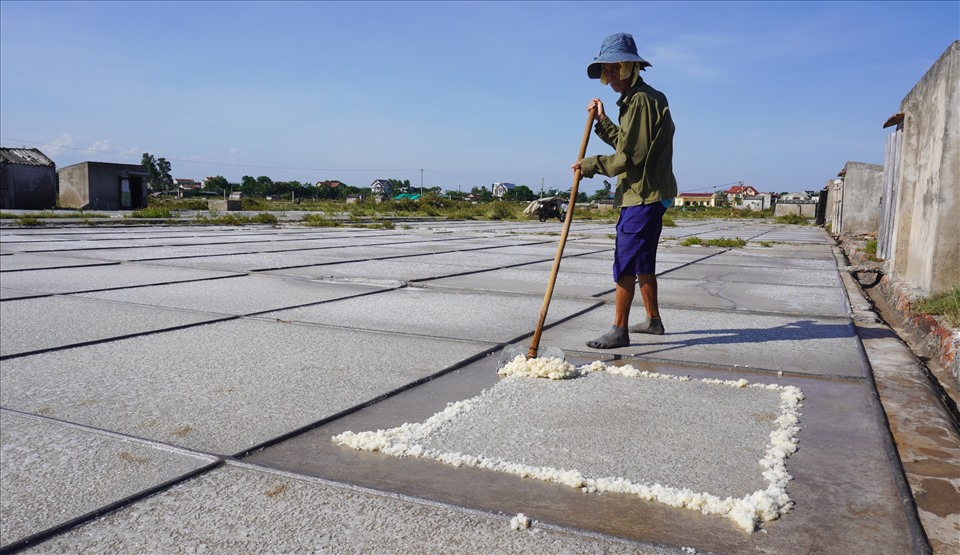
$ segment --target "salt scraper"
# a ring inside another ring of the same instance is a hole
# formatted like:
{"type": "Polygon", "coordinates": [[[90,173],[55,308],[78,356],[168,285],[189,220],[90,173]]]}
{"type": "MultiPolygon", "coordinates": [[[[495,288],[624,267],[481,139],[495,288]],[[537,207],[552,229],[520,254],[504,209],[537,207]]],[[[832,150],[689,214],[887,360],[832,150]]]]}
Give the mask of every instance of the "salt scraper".
{"type": "MultiPolygon", "coordinates": [[[[582,175],[581,169],[577,168],[574,173],[574,177],[569,199],[569,204],[554,260],[551,274],[544,297],[537,324],[529,348],[525,349],[522,345],[514,345],[508,346],[502,351],[499,361],[498,369],[502,368],[514,360],[518,356],[525,356],[527,360],[541,356],[547,358],[558,358],[565,361],[565,353],[557,347],[550,347],[540,348],[540,340],[547,315],[567,238],[573,217],[575,204],[582,175]]],[[[591,107],[588,112],[588,116],[577,160],[582,160],[585,155],[597,108],[591,107]]]]}

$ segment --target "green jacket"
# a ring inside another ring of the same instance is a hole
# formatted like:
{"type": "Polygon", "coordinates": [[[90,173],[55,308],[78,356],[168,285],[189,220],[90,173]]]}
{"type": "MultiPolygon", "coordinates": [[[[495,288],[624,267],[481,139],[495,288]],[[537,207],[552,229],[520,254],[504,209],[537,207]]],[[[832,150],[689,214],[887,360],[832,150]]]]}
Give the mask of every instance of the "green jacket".
{"type": "Polygon", "coordinates": [[[594,130],[600,139],[614,148],[616,153],[584,158],[581,163],[582,176],[589,178],[597,174],[618,178],[614,202],[615,207],[641,205],[673,198],[677,195],[677,183],[672,169],[674,125],[665,96],[638,78],[634,86],[622,95],[617,104],[620,108],[619,127],[606,116],[594,126],[594,130]]]}

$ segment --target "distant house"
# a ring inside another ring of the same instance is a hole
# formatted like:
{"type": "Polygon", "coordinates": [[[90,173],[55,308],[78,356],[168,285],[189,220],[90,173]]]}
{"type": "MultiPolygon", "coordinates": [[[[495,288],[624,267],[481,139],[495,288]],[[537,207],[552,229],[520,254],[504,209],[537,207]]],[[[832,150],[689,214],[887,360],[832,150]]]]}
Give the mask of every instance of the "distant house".
{"type": "Polygon", "coordinates": [[[174,183],[176,187],[178,196],[181,198],[192,195],[192,194],[201,190],[203,186],[202,184],[192,179],[174,179],[174,183]]]}
{"type": "Polygon", "coordinates": [[[726,195],[728,202],[732,203],[736,203],[737,201],[749,196],[755,196],[759,194],[757,190],[752,186],[736,185],[724,191],[726,195]]]}
{"type": "Polygon", "coordinates": [[[793,192],[781,195],[780,196],[780,200],[785,201],[807,201],[811,200],[811,196],[805,192],[793,192]]]}
{"type": "Polygon", "coordinates": [[[391,196],[392,194],[392,187],[389,181],[385,179],[377,179],[370,185],[372,195],[391,196]]]}
{"type": "Polygon", "coordinates": [[[492,195],[497,198],[502,198],[508,191],[512,190],[516,187],[515,184],[503,182],[497,182],[492,184],[492,195]]]}
{"type": "Polygon", "coordinates": [[[0,148],[0,208],[15,209],[47,209],[56,207],[58,187],[55,163],[39,150],[34,148],[26,149],[0,148]]]}
{"type": "Polygon", "coordinates": [[[61,207],[83,209],[108,210],[131,210],[144,208],[147,204],[147,173],[142,165],[95,162],[83,162],[62,168],[58,172],[61,207]]]}
{"type": "Polygon", "coordinates": [[[343,183],[337,180],[329,180],[327,181],[319,181],[314,185],[319,188],[322,187],[329,187],[334,188],[339,187],[343,185],[343,183]]]}
{"type": "Polygon", "coordinates": [[[769,193],[761,193],[757,195],[742,197],[740,205],[735,205],[732,207],[739,209],[760,211],[771,208],[775,203],[774,197],[769,193]]]}
{"type": "Polygon", "coordinates": [[[711,193],[679,193],[674,199],[674,206],[680,207],[693,206],[716,206],[716,196],[711,193]]]}
{"type": "Polygon", "coordinates": [[[174,179],[175,184],[178,189],[185,190],[193,190],[202,188],[202,184],[192,179],[174,179]]]}

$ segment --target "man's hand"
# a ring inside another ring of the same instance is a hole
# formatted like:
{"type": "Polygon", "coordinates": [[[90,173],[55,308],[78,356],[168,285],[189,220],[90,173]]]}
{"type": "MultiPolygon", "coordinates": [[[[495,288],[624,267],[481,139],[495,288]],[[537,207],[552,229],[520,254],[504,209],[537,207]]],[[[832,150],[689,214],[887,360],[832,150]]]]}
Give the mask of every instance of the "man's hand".
{"type": "Polygon", "coordinates": [[[595,109],[595,120],[598,122],[602,121],[605,115],[603,104],[601,100],[597,98],[593,98],[588,105],[588,111],[595,109]]]}

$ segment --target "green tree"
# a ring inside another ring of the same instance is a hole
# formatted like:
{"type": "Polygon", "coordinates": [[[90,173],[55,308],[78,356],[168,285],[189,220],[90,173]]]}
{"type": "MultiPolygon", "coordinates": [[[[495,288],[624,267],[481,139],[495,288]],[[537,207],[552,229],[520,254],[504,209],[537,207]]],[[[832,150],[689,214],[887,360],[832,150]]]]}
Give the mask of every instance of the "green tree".
{"type": "Polygon", "coordinates": [[[487,202],[493,199],[492,192],[484,187],[472,187],[471,194],[475,195],[480,201],[487,202]]]}
{"type": "Polygon", "coordinates": [[[230,185],[226,178],[222,176],[216,176],[214,177],[209,177],[204,181],[203,188],[205,191],[214,192],[222,192],[230,189],[230,185]]]}
{"type": "Polygon", "coordinates": [[[156,160],[156,168],[160,184],[163,188],[165,193],[170,189],[173,188],[174,182],[171,173],[171,164],[163,157],[161,157],[156,160]]]}
{"type": "Polygon", "coordinates": [[[148,188],[152,190],[161,188],[161,184],[155,158],[150,153],[143,153],[141,164],[147,173],[147,180],[148,188]]]}
{"type": "Polygon", "coordinates": [[[512,189],[507,191],[504,195],[504,200],[526,201],[530,201],[537,197],[530,188],[524,185],[517,185],[512,189]]]}
{"type": "Polygon", "coordinates": [[[253,177],[245,175],[241,178],[240,191],[246,196],[256,196],[257,190],[257,181],[253,177]]]}
{"type": "Polygon", "coordinates": [[[603,180],[603,187],[595,192],[588,200],[592,201],[606,200],[612,197],[611,196],[612,184],[607,180],[603,180]]]}

